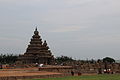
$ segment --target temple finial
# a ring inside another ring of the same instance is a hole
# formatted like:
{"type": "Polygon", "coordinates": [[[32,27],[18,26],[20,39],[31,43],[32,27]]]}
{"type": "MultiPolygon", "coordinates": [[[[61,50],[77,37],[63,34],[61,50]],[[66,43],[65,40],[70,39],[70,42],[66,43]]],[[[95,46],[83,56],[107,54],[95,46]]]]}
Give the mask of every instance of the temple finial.
{"type": "Polygon", "coordinates": [[[34,33],[36,35],[38,35],[40,33],[37,31],[37,27],[36,26],[34,33]]]}
{"type": "Polygon", "coordinates": [[[46,40],[43,41],[46,43],[46,40]]]}
{"type": "Polygon", "coordinates": [[[37,30],[37,25],[35,30],[36,32],[37,30]]]}

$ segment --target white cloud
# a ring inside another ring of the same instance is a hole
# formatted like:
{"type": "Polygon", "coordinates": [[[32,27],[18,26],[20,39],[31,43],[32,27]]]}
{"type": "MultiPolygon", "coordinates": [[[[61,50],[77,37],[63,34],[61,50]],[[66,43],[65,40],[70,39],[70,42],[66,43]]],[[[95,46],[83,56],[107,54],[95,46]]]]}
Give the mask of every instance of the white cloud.
{"type": "Polygon", "coordinates": [[[1,47],[3,47],[8,46],[6,47],[10,46],[9,47],[14,45],[14,47],[17,47],[22,46],[23,42],[24,44],[24,41],[16,38],[12,38],[0,37],[0,39],[1,45],[4,45],[2,46],[0,46],[1,47]]]}
{"type": "Polygon", "coordinates": [[[65,2],[69,5],[79,5],[91,2],[95,1],[97,0],[65,0],[65,2]]]}
{"type": "Polygon", "coordinates": [[[79,31],[81,27],[77,26],[72,26],[68,27],[61,27],[53,30],[50,32],[68,32],[79,31]]]}

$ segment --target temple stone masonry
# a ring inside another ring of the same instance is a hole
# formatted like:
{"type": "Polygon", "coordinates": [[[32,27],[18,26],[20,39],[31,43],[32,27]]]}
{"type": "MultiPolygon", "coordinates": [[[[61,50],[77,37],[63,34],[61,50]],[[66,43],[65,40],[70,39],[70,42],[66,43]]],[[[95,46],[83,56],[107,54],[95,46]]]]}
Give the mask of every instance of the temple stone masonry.
{"type": "Polygon", "coordinates": [[[42,64],[47,64],[48,65],[53,64],[54,60],[54,57],[49,49],[49,47],[47,45],[46,39],[43,43],[41,37],[41,35],[40,37],[38,30],[37,32],[37,27],[34,32],[34,35],[33,35],[29,45],[28,44],[28,48],[27,48],[25,53],[24,54],[19,56],[18,61],[20,61],[25,64],[31,64],[35,63],[42,64]]]}

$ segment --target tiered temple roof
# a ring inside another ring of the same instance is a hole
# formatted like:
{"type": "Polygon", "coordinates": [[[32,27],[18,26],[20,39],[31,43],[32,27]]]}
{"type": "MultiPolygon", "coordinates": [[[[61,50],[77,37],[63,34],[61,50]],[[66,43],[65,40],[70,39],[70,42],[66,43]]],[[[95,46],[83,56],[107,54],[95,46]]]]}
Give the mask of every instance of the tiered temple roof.
{"type": "Polygon", "coordinates": [[[43,43],[41,37],[42,36],[40,36],[38,31],[37,28],[36,28],[34,32],[34,35],[33,35],[29,45],[28,44],[28,48],[27,48],[25,53],[23,54],[25,55],[20,55],[18,59],[20,61],[21,61],[26,64],[35,63],[52,64],[52,62],[54,59],[54,58],[50,50],[49,51],[49,47],[47,45],[46,39],[43,43]]]}

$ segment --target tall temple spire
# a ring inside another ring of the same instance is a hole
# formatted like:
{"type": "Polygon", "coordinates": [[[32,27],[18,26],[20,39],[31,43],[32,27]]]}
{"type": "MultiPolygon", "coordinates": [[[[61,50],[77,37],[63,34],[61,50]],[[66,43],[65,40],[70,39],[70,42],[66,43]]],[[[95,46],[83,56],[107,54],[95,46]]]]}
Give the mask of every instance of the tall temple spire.
{"type": "Polygon", "coordinates": [[[41,64],[39,63],[46,64],[52,64],[53,60],[54,62],[54,57],[49,49],[49,47],[47,45],[46,39],[43,43],[42,40],[42,38],[41,38],[37,29],[37,28],[36,26],[34,33],[34,34],[31,39],[30,43],[27,48],[25,53],[24,54],[20,56],[18,60],[19,60],[26,64],[37,63],[41,64]]]}

